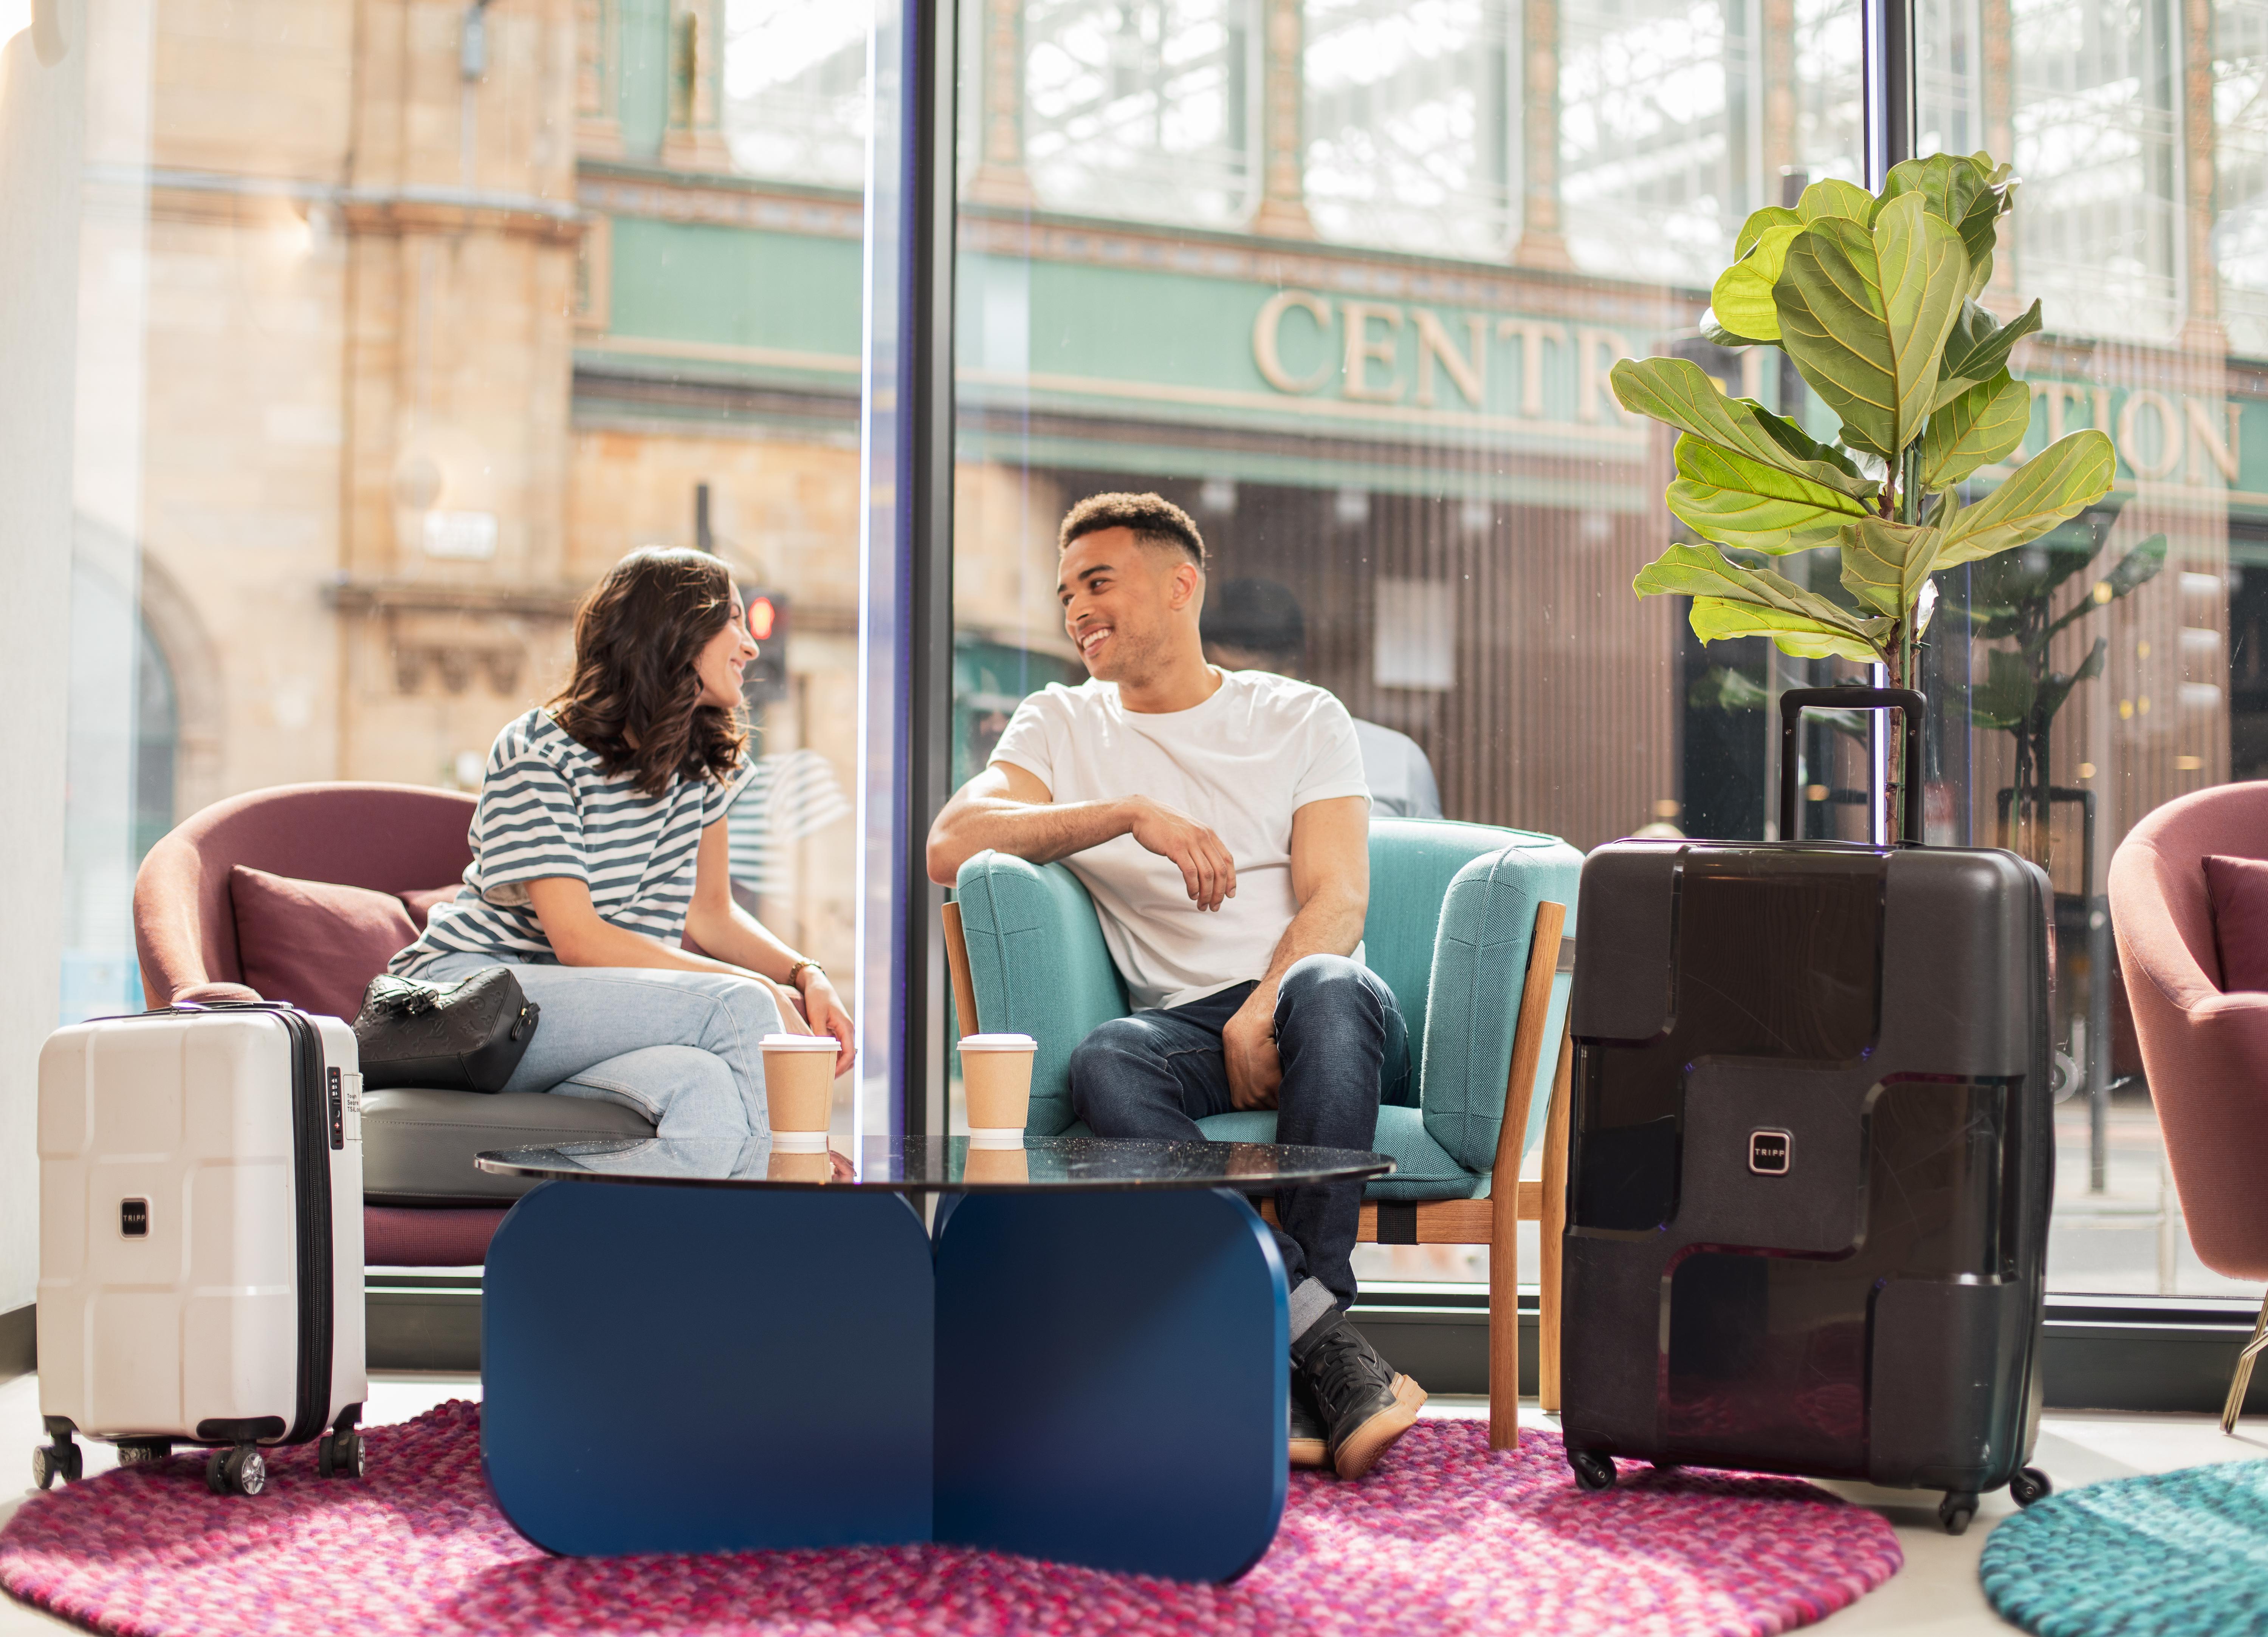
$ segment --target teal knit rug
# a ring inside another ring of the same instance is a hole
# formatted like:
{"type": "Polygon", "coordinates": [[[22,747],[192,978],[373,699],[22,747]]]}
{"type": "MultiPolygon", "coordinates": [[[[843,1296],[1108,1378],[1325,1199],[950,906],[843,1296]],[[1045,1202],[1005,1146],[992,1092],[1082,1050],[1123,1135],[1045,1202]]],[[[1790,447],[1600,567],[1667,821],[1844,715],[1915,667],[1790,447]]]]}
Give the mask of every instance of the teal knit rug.
{"type": "Polygon", "coordinates": [[[2050,1497],[1994,1529],[1984,1546],[1980,1571],[1985,1593],[2000,1615],[2042,1637],[2268,1637],[2268,1460],[2254,1460],[2102,1482],[2050,1497]]]}

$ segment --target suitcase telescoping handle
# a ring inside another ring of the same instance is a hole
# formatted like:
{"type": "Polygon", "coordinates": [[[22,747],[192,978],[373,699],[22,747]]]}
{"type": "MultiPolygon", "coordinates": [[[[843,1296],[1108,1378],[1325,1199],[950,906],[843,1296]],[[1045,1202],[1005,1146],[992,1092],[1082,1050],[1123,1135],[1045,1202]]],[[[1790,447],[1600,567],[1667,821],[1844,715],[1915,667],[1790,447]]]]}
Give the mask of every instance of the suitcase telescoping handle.
{"type": "Polygon", "coordinates": [[[1806,709],[1898,709],[1904,713],[1906,730],[1904,736],[1904,792],[1903,840],[1916,846],[1923,842],[1922,738],[1926,701],[1921,694],[1912,689],[1848,686],[1790,690],[1780,695],[1781,730],[1779,835],[1786,841],[1799,836],[1797,789],[1798,740],[1800,713],[1806,709]]]}

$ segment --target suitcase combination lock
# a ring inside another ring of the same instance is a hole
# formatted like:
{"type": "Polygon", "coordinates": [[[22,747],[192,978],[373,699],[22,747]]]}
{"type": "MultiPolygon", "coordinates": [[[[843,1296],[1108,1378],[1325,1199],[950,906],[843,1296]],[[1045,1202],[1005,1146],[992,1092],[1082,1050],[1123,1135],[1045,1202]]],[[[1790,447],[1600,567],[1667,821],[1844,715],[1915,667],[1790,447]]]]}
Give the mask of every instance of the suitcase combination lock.
{"type": "Polygon", "coordinates": [[[1790,1169],[1792,1152],[1792,1133],[1778,1129],[1759,1129],[1751,1133],[1749,1143],[1749,1168],[1752,1173],[1766,1176],[1786,1176],[1790,1169]]]}

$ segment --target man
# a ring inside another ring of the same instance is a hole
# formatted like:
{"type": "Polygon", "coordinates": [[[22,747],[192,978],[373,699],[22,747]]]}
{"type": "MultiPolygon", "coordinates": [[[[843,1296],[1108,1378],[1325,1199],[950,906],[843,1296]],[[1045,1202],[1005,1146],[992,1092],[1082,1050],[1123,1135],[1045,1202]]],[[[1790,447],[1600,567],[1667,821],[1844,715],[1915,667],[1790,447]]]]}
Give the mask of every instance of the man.
{"type": "MultiPolygon", "coordinates": [[[[1306,639],[1302,608],[1290,588],[1270,579],[1238,579],[1223,584],[1217,598],[1209,598],[1200,622],[1205,659],[1224,670],[1263,670],[1294,678],[1300,677],[1306,639]]],[[[1422,747],[1407,734],[1356,717],[1352,723],[1370,793],[1372,814],[1439,819],[1444,817],[1434,773],[1422,747]]]]}
{"type": "MultiPolygon", "coordinates": [[[[1056,684],[1020,703],[985,768],[946,804],[929,833],[926,861],[933,880],[951,884],[965,860],[990,848],[1037,863],[1064,860],[1091,891],[1107,943],[1138,1010],[1094,1031],[1071,1059],[1071,1102],[1086,1126],[1103,1137],[1200,1141],[1197,1118],[1241,1109],[1277,1109],[1279,1141],[1359,1149],[1372,1146],[1383,1084],[1399,1088],[1410,1072],[1407,1031],[1390,989],[1353,959],[1367,904],[1367,793],[1348,714],[1327,692],[1280,676],[1217,670],[1204,659],[1199,629],[1207,564],[1202,538],[1188,514],[1157,496],[1109,494],[1076,504],[1061,525],[1058,593],[1068,630],[1093,679],[1074,689],[1056,684]]],[[[1414,1420],[1425,1393],[1388,1365],[1344,1317],[1356,1293],[1350,1258],[1358,1231],[1359,1183],[1286,1189],[1277,1199],[1291,1303],[1293,1459],[1359,1478],[1414,1420]]]]}

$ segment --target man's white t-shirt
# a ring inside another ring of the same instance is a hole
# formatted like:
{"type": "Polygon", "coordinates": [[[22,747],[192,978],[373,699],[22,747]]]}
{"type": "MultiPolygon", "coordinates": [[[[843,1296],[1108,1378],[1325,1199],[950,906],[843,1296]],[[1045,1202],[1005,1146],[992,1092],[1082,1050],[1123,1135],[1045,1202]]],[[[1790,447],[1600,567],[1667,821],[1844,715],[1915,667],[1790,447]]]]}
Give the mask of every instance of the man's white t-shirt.
{"type": "Polygon", "coordinates": [[[1061,804],[1144,795],[1181,811],[1212,829],[1232,854],[1236,891],[1216,912],[1203,912],[1190,900],[1180,868],[1125,834],[1064,859],[1096,901],[1105,940],[1137,1007],[1179,1006],[1264,973],[1276,945],[1297,911],[1289,856],[1293,814],[1309,802],[1368,795],[1360,752],[1348,713],[1336,699],[1321,688],[1266,672],[1223,672],[1221,686],[1204,703],[1182,712],[1151,714],[1124,710],[1116,683],[1091,680],[1074,688],[1055,684],[1021,701],[990,758],[1032,772],[1061,804]]]}

